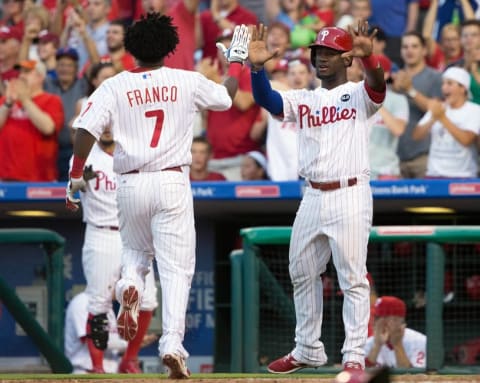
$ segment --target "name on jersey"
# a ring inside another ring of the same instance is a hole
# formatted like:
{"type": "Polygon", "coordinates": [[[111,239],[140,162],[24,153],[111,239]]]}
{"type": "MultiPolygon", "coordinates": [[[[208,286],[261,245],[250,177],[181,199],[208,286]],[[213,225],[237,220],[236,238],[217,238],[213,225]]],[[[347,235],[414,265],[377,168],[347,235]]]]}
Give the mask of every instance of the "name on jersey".
{"type": "Polygon", "coordinates": [[[310,128],[315,127],[319,127],[323,125],[333,123],[344,120],[348,120],[350,119],[355,120],[356,116],[356,108],[342,108],[335,106],[325,106],[320,109],[313,112],[309,106],[302,104],[298,105],[298,112],[300,125],[300,129],[306,127],[310,128]]]}
{"type": "Polygon", "coordinates": [[[109,179],[108,175],[101,171],[96,171],[97,177],[93,180],[95,181],[94,190],[97,190],[102,189],[108,191],[115,191],[116,189],[116,185],[115,180],[113,180],[109,179]]]}
{"type": "Polygon", "coordinates": [[[131,107],[146,104],[162,102],[173,102],[177,101],[178,91],[177,86],[154,86],[148,88],[131,90],[126,93],[129,103],[131,107]]]}

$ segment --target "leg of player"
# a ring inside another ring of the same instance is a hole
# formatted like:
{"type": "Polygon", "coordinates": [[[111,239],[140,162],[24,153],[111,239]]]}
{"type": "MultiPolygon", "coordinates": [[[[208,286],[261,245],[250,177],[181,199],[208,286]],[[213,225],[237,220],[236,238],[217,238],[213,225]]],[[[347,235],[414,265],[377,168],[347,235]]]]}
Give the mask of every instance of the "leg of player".
{"type": "Polygon", "coordinates": [[[345,329],[345,340],[342,349],[344,369],[363,369],[365,356],[363,347],[367,338],[369,315],[369,284],[366,276],[367,272],[366,267],[367,248],[372,220],[372,202],[370,189],[367,184],[361,184],[347,189],[345,197],[342,201],[342,209],[337,209],[336,214],[344,214],[331,229],[331,238],[332,257],[336,268],[339,284],[344,296],[343,311],[342,315],[345,329]]]}
{"type": "Polygon", "coordinates": [[[82,251],[82,265],[84,273],[86,277],[87,285],[86,291],[89,298],[88,307],[89,314],[86,325],[87,345],[92,363],[92,372],[99,373],[103,373],[103,357],[104,351],[107,347],[109,334],[107,313],[112,307],[113,288],[119,277],[121,240],[118,232],[96,228],[92,225],[87,225],[85,235],[84,245],[82,251]],[[101,274],[97,270],[104,270],[101,274]]]}
{"type": "Polygon", "coordinates": [[[117,327],[119,335],[125,340],[130,341],[135,338],[138,328],[138,317],[140,304],[145,284],[144,279],[146,274],[148,273],[150,260],[147,254],[137,251],[125,248],[125,245],[122,250],[122,259],[123,265],[122,267],[121,278],[116,285],[116,295],[117,299],[120,303],[120,307],[117,319],[117,327]]]}
{"type": "Polygon", "coordinates": [[[138,329],[134,338],[129,343],[119,366],[119,373],[142,373],[138,359],[138,355],[151,321],[153,312],[158,305],[157,294],[157,289],[155,284],[155,280],[153,267],[151,267],[149,272],[146,277],[145,285],[145,289],[140,307],[138,318],[138,329]]]}
{"type": "Polygon", "coordinates": [[[330,249],[326,236],[322,233],[321,210],[321,196],[319,192],[311,188],[307,188],[294,222],[290,244],[289,257],[289,268],[290,276],[294,289],[294,299],[296,316],[295,347],[291,353],[270,363],[268,367],[269,372],[280,374],[288,374],[303,368],[321,366],[327,362],[324,346],[320,339],[323,313],[323,286],[321,278],[330,257],[330,249]]]}
{"type": "Polygon", "coordinates": [[[159,354],[164,364],[169,369],[169,379],[183,379],[188,377],[189,373],[185,362],[189,355],[183,346],[187,308],[191,284],[195,266],[195,232],[193,210],[193,200],[190,185],[186,174],[175,172],[163,172],[159,177],[159,185],[154,185],[153,190],[163,189],[163,194],[159,199],[160,210],[152,219],[152,223],[155,252],[162,292],[162,336],[159,342],[159,354]]]}

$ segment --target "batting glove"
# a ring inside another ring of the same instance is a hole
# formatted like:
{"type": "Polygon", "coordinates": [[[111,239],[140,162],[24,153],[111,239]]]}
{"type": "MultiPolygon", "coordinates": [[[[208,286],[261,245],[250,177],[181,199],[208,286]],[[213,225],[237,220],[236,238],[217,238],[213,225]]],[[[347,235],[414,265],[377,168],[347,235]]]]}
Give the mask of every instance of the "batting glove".
{"type": "Polygon", "coordinates": [[[98,175],[93,169],[92,165],[88,165],[90,166],[85,166],[83,173],[83,179],[87,182],[93,179],[98,177],[98,175]]]}
{"type": "Polygon", "coordinates": [[[79,209],[79,205],[80,199],[74,197],[74,194],[80,190],[85,191],[86,183],[83,177],[78,178],[72,178],[68,181],[66,192],[66,207],[67,209],[75,212],[79,209]]]}
{"type": "Polygon", "coordinates": [[[227,49],[224,44],[220,43],[216,43],[217,48],[221,50],[229,63],[238,62],[242,64],[244,63],[248,56],[248,47],[250,40],[250,34],[247,26],[242,24],[241,26],[237,26],[235,27],[231,43],[229,48],[227,49]]]}

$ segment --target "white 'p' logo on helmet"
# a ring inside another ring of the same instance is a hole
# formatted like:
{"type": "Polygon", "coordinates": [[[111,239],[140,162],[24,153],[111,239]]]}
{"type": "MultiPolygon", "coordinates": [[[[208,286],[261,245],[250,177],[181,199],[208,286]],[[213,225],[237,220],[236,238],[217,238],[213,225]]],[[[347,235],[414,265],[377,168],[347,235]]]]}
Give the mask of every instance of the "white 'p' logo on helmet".
{"type": "Polygon", "coordinates": [[[324,30],[322,31],[321,32],[322,37],[321,41],[324,41],[327,36],[329,35],[329,31],[328,30],[324,30]]]}

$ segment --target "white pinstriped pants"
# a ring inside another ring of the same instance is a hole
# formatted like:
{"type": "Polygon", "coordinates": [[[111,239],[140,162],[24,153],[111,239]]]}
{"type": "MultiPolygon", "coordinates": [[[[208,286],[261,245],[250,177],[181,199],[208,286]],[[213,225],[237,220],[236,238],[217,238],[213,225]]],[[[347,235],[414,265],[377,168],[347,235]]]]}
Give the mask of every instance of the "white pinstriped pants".
{"type": "Polygon", "coordinates": [[[350,361],[358,362],[364,365],[364,347],[367,337],[367,329],[370,311],[369,286],[366,276],[367,247],[372,221],[372,194],[368,181],[364,181],[354,186],[341,188],[333,191],[321,191],[307,186],[294,222],[289,254],[289,270],[294,290],[294,299],[296,315],[295,348],[292,353],[296,360],[316,366],[324,365],[327,361],[323,343],[320,341],[323,315],[323,288],[321,275],[325,270],[331,254],[337,273],[340,287],[344,294],[343,311],[343,319],[346,335],[342,350],[343,362],[350,361]]]}
{"type": "Polygon", "coordinates": [[[189,355],[182,345],[184,339],[186,312],[191,284],[195,266],[195,234],[192,192],[187,172],[169,171],[160,171],[120,175],[118,184],[117,195],[120,228],[123,245],[123,251],[121,279],[117,285],[117,300],[126,287],[134,285],[141,296],[147,267],[153,255],[157,263],[162,295],[162,336],[159,342],[159,354],[162,358],[166,353],[175,353],[187,359],[189,355]]]}
{"type": "MultiPolygon", "coordinates": [[[[82,250],[82,266],[87,283],[86,291],[89,297],[88,311],[94,315],[108,312],[112,307],[112,301],[115,290],[115,285],[120,276],[121,262],[121,249],[122,245],[119,231],[114,231],[107,228],[98,228],[92,225],[88,224],[86,225],[84,242],[82,250]]],[[[153,270],[149,264],[151,272],[147,273],[145,292],[140,303],[141,310],[152,311],[158,306],[157,297],[157,290],[153,270]]]]}

